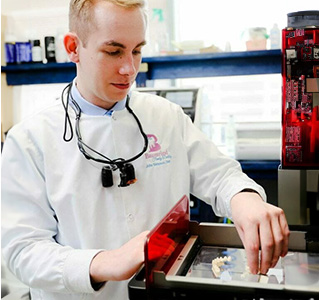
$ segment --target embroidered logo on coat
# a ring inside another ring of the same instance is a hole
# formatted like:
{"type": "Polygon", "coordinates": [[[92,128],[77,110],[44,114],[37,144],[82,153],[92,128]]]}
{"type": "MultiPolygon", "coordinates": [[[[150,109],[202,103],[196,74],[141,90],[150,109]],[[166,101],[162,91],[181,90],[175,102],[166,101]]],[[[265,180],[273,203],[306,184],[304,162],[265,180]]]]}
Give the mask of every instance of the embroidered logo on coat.
{"type": "Polygon", "coordinates": [[[161,145],[158,142],[158,138],[153,134],[147,134],[149,145],[149,150],[146,154],[145,152],[145,156],[147,163],[146,169],[147,168],[168,164],[170,164],[172,156],[168,153],[168,149],[164,150],[163,150],[161,145]]]}
{"type": "Polygon", "coordinates": [[[156,136],[152,134],[148,134],[147,137],[148,137],[149,149],[150,152],[154,152],[160,150],[161,150],[161,146],[157,143],[157,138],[156,136]]]}

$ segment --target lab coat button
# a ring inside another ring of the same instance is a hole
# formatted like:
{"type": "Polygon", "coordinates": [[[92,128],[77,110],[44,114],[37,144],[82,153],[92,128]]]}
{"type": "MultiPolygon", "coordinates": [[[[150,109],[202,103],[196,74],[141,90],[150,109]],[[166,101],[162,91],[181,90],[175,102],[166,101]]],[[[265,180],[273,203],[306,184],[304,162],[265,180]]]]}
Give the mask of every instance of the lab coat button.
{"type": "Polygon", "coordinates": [[[127,218],[129,222],[133,222],[134,220],[134,216],[132,214],[128,214],[127,218]]]}

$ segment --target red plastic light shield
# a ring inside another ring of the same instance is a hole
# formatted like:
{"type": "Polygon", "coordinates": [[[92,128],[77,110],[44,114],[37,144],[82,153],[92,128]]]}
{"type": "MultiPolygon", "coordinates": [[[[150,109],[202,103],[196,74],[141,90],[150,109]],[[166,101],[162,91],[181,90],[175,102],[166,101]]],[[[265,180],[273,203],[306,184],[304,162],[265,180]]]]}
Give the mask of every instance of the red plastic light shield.
{"type": "Polygon", "coordinates": [[[167,214],[148,235],[145,244],[145,269],[146,287],[149,287],[153,282],[153,275],[155,271],[161,271],[165,272],[170,265],[172,260],[176,257],[176,252],[181,249],[185,242],[185,238],[189,231],[189,222],[190,218],[189,205],[189,200],[187,196],[183,196],[167,214]]]}
{"type": "Polygon", "coordinates": [[[282,155],[281,162],[283,168],[293,168],[297,169],[308,168],[319,168],[319,28],[287,28],[282,31],[282,134],[282,155]]]}

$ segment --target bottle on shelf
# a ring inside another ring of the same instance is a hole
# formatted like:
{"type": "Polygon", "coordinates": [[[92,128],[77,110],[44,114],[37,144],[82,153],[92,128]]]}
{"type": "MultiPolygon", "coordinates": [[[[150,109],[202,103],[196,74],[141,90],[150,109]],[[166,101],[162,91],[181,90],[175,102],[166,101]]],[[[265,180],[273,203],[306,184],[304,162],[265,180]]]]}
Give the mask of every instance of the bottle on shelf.
{"type": "Polygon", "coordinates": [[[280,40],[281,34],[279,27],[278,29],[278,24],[274,24],[271,30],[270,31],[270,37],[269,35],[270,41],[270,49],[280,49],[281,47],[281,38],[280,40]]]}
{"type": "Polygon", "coordinates": [[[148,46],[147,55],[149,56],[153,56],[166,55],[169,49],[169,38],[167,25],[166,21],[164,17],[164,12],[162,8],[152,8],[152,14],[150,19],[149,32],[149,38],[150,42],[148,46]]]}
{"type": "Polygon", "coordinates": [[[16,63],[19,64],[31,63],[32,61],[32,52],[31,45],[30,41],[25,40],[21,39],[23,40],[18,41],[15,43],[16,59],[16,63]]]}
{"type": "Polygon", "coordinates": [[[42,49],[41,44],[39,39],[38,39],[31,41],[32,45],[32,62],[35,63],[42,63],[43,61],[42,49]]]}
{"type": "Polygon", "coordinates": [[[53,36],[46,36],[45,39],[45,57],[48,63],[51,62],[56,62],[55,45],[55,37],[53,36]]]}
{"type": "Polygon", "coordinates": [[[5,35],[5,54],[6,64],[9,65],[16,64],[16,50],[15,46],[16,38],[13,34],[6,32],[5,35]]]}

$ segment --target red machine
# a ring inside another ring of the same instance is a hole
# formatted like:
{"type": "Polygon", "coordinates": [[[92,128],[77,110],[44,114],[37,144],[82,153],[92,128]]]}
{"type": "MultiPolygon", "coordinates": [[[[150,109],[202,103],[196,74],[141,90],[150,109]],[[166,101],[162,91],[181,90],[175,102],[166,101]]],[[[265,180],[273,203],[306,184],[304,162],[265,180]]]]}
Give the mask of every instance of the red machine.
{"type": "Polygon", "coordinates": [[[278,262],[277,266],[264,275],[260,274],[250,274],[247,270],[247,261],[245,251],[234,225],[214,223],[198,223],[190,220],[189,207],[189,199],[184,195],[148,235],[145,245],[145,264],[140,270],[128,283],[129,299],[134,300],[175,300],[179,299],[188,300],[201,299],[245,300],[260,299],[271,300],[296,299],[300,300],[319,299],[319,276],[318,229],[311,232],[302,227],[302,231],[291,231],[289,242],[289,254],[278,262]],[[218,263],[226,257],[223,264],[218,263]]]}
{"type": "Polygon", "coordinates": [[[282,78],[283,82],[282,89],[282,168],[301,169],[319,169],[319,11],[306,11],[288,14],[288,27],[282,31],[282,78]]]}

